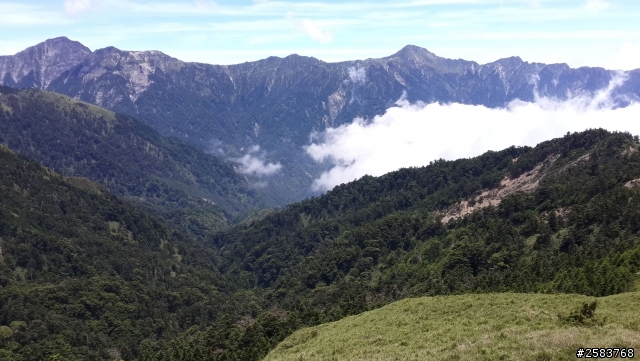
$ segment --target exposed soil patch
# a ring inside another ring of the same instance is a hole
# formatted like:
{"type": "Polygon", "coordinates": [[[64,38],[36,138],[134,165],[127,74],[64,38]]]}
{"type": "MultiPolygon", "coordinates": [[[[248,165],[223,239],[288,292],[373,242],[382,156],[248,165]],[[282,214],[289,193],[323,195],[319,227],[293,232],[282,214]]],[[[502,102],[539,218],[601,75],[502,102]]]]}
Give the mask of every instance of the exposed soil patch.
{"type": "Polygon", "coordinates": [[[629,148],[625,149],[622,153],[623,156],[629,156],[638,151],[637,147],[630,145],[629,148]]]}
{"type": "Polygon", "coordinates": [[[631,188],[640,188],[640,178],[639,178],[628,181],[624,185],[624,187],[631,188]]]}
{"type": "MultiPolygon", "coordinates": [[[[511,178],[507,176],[502,180],[499,187],[484,191],[478,196],[470,200],[464,200],[444,211],[443,214],[442,222],[446,223],[452,219],[463,217],[477,210],[487,207],[491,205],[495,206],[499,204],[502,199],[517,192],[524,192],[529,193],[535,190],[538,186],[541,179],[546,175],[549,168],[559,157],[559,155],[552,155],[533,169],[523,174],[516,178],[511,178]]],[[[584,156],[564,168],[573,165],[581,160],[584,156]]]]}

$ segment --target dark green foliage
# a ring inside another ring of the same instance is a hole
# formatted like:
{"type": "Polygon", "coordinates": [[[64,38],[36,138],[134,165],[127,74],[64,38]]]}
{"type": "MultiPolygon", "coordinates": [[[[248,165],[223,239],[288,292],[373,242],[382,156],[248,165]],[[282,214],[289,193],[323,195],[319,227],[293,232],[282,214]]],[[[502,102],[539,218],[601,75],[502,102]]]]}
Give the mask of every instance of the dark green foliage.
{"type": "Polygon", "coordinates": [[[224,318],[204,332],[187,332],[180,337],[170,342],[161,349],[156,346],[147,346],[142,352],[141,361],[156,360],[169,361],[179,359],[187,361],[210,360],[261,360],[270,349],[274,347],[294,330],[303,324],[297,313],[289,314],[269,312],[265,312],[256,319],[250,318],[244,318],[237,322],[231,322],[228,318],[224,318]]]}
{"type": "MultiPolygon", "coordinates": [[[[452,162],[437,161],[424,168],[405,169],[377,178],[369,177],[337,187],[326,194],[259,217],[211,236],[211,249],[200,248],[165,227],[146,216],[118,202],[104,190],[75,178],[64,179],[38,168],[55,179],[52,184],[82,192],[80,199],[66,201],[60,191],[36,192],[44,176],[32,175],[18,181],[7,181],[4,192],[20,198],[1,202],[0,229],[21,229],[1,234],[3,251],[0,298],[0,326],[11,327],[15,342],[27,332],[34,341],[32,354],[21,356],[31,361],[44,354],[77,359],[104,358],[108,349],[114,349],[128,360],[258,360],[294,330],[356,314],[409,296],[488,292],[565,292],[599,296],[630,290],[640,270],[640,191],[624,184],[640,177],[640,157],[636,141],[628,134],[593,130],[540,144],[534,148],[512,148],[452,162]],[[517,192],[503,197],[498,205],[486,207],[443,224],[442,213],[464,199],[478,201],[484,190],[499,188],[502,180],[541,172],[527,192],[517,192]],[[65,325],[79,324],[80,334],[56,328],[59,317],[65,325]],[[108,197],[121,206],[110,206],[101,198],[108,197]],[[157,241],[158,237],[168,241],[171,247],[157,241]]],[[[14,343],[3,350],[25,352],[14,343]]],[[[591,321],[589,309],[576,313],[591,321]]],[[[19,175],[21,171],[7,171],[3,177],[19,175]]]]}
{"type": "Polygon", "coordinates": [[[565,316],[560,314],[558,316],[559,320],[566,323],[573,325],[588,326],[598,325],[599,326],[603,326],[606,320],[601,320],[597,317],[595,313],[597,306],[597,301],[594,301],[590,303],[585,302],[580,309],[576,310],[565,316]]]}
{"type": "MultiPolygon", "coordinates": [[[[368,292],[384,299],[426,293],[513,290],[528,291],[555,290],[600,295],[619,292],[629,287],[631,272],[605,259],[637,245],[636,204],[640,199],[636,191],[622,187],[623,182],[640,176],[640,163],[636,152],[628,156],[621,154],[633,141],[629,135],[591,131],[544,143],[535,148],[511,148],[501,152],[490,152],[477,158],[452,162],[438,161],[425,168],[404,169],[378,178],[369,177],[338,187],[321,197],[297,203],[280,212],[273,213],[249,226],[237,227],[216,236],[213,241],[223,252],[225,270],[233,274],[250,273],[254,277],[247,286],[267,288],[274,300],[295,304],[300,296],[312,292],[319,294],[322,285],[332,289],[355,283],[367,285],[368,292]],[[534,193],[517,193],[502,199],[499,206],[486,208],[466,218],[443,225],[434,212],[452,205],[462,199],[475,197],[483,189],[496,187],[504,176],[517,177],[546,160],[552,165],[534,193]],[[575,279],[573,272],[586,267],[602,270],[605,278],[589,278],[583,287],[571,281],[569,286],[562,278],[575,279]],[[571,209],[568,216],[561,217],[556,214],[559,209],[571,209]],[[587,153],[591,154],[589,160],[575,161],[587,153]],[[597,253],[603,246],[606,252],[597,253]]],[[[327,306],[337,306],[335,298],[327,306]]]]}
{"type": "Polygon", "coordinates": [[[113,113],[57,94],[36,90],[17,91],[2,87],[0,91],[0,141],[16,151],[38,161],[64,175],[86,177],[102,184],[113,192],[143,206],[176,226],[197,236],[202,236],[222,227],[228,223],[228,219],[236,220],[249,210],[262,205],[257,195],[235,171],[232,165],[212,155],[208,155],[180,141],[163,137],[149,127],[130,117],[113,113]]]}
{"type": "Polygon", "coordinates": [[[170,338],[191,327],[210,324],[221,314],[237,317],[248,312],[242,305],[251,302],[251,296],[239,303],[232,295],[236,288],[217,271],[217,257],[213,251],[171,229],[149,216],[116,198],[105,189],[87,181],[69,180],[0,146],[0,323],[0,358],[10,360],[102,360],[113,359],[109,354],[120,354],[126,361],[138,357],[140,343],[170,338]]]}
{"type": "MultiPolygon", "coordinates": [[[[301,305],[316,312],[314,317],[301,318],[301,325],[314,325],[362,312],[405,297],[480,292],[565,292],[601,296],[630,290],[640,270],[640,191],[622,186],[629,180],[640,178],[640,158],[635,140],[628,134],[592,130],[543,143],[534,148],[513,148],[453,162],[437,161],[426,167],[400,170],[378,178],[368,177],[337,187],[323,196],[298,203],[260,219],[219,233],[211,240],[221,251],[221,271],[234,276],[245,287],[263,291],[266,301],[294,311],[301,305]],[[520,192],[505,196],[498,205],[483,208],[461,219],[455,219],[443,224],[439,213],[463,199],[474,199],[484,190],[498,187],[504,177],[515,178],[544,169],[544,175],[528,193],[520,192]]],[[[219,353],[209,353],[211,359],[259,359],[258,354],[243,354],[246,349],[268,347],[273,339],[261,333],[249,333],[237,330],[223,337],[226,343],[218,343],[219,353]],[[239,340],[249,336],[253,343],[244,345],[239,340]]],[[[205,331],[181,337],[185,349],[201,345],[207,334],[220,332],[220,326],[214,326],[205,331]]],[[[177,344],[165,344],[147,360],[166,360],[169,351],[178,349],[177,344]]],[[[576,313],[593,323],[589,309],[576,313]]]]}

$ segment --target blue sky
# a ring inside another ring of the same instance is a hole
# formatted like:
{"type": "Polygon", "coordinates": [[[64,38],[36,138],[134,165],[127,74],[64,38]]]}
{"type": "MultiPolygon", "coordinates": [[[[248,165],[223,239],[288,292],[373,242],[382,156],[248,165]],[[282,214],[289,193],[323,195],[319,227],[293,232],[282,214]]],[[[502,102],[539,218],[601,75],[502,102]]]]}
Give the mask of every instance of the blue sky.
{"type": "Polygon", "coordinates": [[[126,50],[159,50],[182,60],[221,64],[229,64],[294,53],[316,57],[328,61],[335,61],[387,56],[409,43],[421,46],[441,56],[474,60],[483,63],[518,54],[525,60],[549,63],[565,62],[573,66],[600,66],[617,69],[640,69],[640,0],[461,0],[369,1],[173,0],[34,0],[13,1],[0,0],[0,55],[8,55],[49,38],[63,35],[83,43],[93,50],[111,45],[126,50]]]}

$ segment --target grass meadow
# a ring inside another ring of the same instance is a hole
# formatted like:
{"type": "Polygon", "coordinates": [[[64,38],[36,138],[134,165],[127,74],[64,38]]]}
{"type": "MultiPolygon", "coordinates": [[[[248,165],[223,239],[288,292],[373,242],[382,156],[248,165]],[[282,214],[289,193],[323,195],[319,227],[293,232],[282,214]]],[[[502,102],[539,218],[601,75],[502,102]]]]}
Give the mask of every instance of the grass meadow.
{"type": "Polygon", "coordinates": [[[599,298],[567,294],[519,294],[515,293],[481,294],[429,297],[402,300],[378,309],[343,319],[339,321],[299,330],[279,344],[265,359],[269,361],[286,360],[483,360],[576,360],[576,349],[583,347],[631,347],[640,352],[640,291],[599,298]],[[580,314],[583,304],[597,301],[596,315],[579,322],[570,316],[580,314]]]}

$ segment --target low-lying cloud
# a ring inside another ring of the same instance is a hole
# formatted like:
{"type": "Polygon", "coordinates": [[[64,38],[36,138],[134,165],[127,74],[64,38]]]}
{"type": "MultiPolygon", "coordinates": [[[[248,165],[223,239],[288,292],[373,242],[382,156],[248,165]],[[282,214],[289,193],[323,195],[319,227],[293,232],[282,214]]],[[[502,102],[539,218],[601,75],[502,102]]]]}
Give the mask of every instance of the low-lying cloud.
{"type": "Polygon", "coordinates": [[[431,161],[443,158],[449,160],[477,156],[489,150],[501,150],[513,145],[520,146],[534,146],[540,142],[562,136],[567,133],[594,128],[602,128],[612,131],[627,131],[633,134],[640,134],[640,104],[633,102],[626,108],[615,108],[615,101],[611,97],[612,91],[624,81],[623,75],[613,78],[609,87],[595,94],[575,96],[571,99],[562,101],[557,99],[537,96],[535,102],[531,103],[515,100],[503,108],[493,109],[480,106],[457,104],[410,104],[406,99],[406,93],[391,109],[369,121],[354,119],[353,123],[327,129],[320,137],[320,141],[307,147],[306,151],[316,162],[329,161],[334,166],[314,181],[314,190],[328,190],[339,184],[351,181],[366,175],[378,176],[405,167],[426,165],[431,161]]]}
{"type": "Polygon", "coordinates": [[[242,157],[234,160],[238,163],[240,163],[240,167],[238,171],[243,174],[258,176],[258,177],[265,176],[269,176],[274,174],[281,170],[282,166],[280,163],[267,163],[264,159],[264,154],[260,152],[260,146],[255,146],[250,148],[247,154],[242,157]]]}

